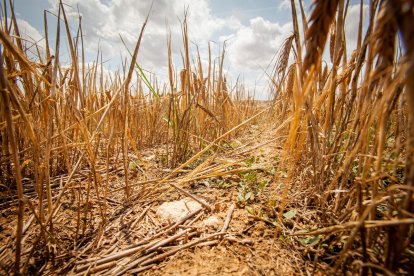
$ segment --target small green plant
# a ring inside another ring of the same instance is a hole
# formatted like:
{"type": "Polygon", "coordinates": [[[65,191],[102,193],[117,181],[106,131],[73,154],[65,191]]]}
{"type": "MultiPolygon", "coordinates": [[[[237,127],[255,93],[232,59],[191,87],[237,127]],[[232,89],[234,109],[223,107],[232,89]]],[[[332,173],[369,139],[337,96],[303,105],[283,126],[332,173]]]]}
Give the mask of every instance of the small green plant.
{"type": "Polygon", "coordinates": [[[250,171],[250,172],[243,174],[243,180],[241,181],[244,181],[247,185],[251,185],[257,183],[257,172],[255,171],[250,171]]]}
{"type": "Polygon", "coordinates": [[[239,189],[238,196],[238,201],[241,205],[245,205],[248,201],[253,195],[253,194],[249,189],[246,184],[242,182],[239,189]]]}
{"type": "Polygon", "coordinates": [[[249,167],[250,167],[259,160],[259,157],[253,156],[251,156],[251,157],[245,160],[246,165],[249,167]]]}
{"type": "Polygon", "coordinates": [[[285,219],[291,219],[295,217],[296,215],[296,210],[292,209],[294,210],[291,210],[287,212],[284,213],[283,216],[285,219]]]}
{"type": "Polygon", "coordinates": [[[266,213],[261,211],[257,211],[251,206],[245,206],[245,210],[256,219],[259,220],[263,221],[274,226],[276,226],[276,222],[269,218],[269,217],[266,213]]]}
{"type": "Polygon", "coordinates": [[[318,235],[313,235],[309,236],[306,236],[298,240],[304,245],[309,246],[313,246],[319,243],[320,239],[320,236],[318,235]]]}
{"type": "Polygon", "coordinates": [[[258,190],[261,191],[268,185],[270,181],[268,180],[264,180],[259,183],[258,184],[258,190]]]}
{"type": "Polygon", "coordinates": [[[238,202],[243,205],[245,205],[248,201],[248,200],[252,198],[253,194],[253,192],[251,188],[253,183],[255,183],[257,179],[257,175],[255,171],[245,173],[241,174],[242,178],[242,180],[240,184],[238,195],[238,202]]]}
{"type": "Polygon", "coordinates": [[[129,169],[130,171],[134,171],[138,169],[139,166],[138,165],[135,160],[131,160],[129,163],[129,169]]]}
{"type": "MultiPolygon", "coordinates": [[[[238,196],[238,201],[243,204],[245,204],[256,196],[268,185],[270,181],[268,179],[260,180],[259,181],[259,176],[257,171],[253,170],[253,171],[246,172],[241,174],[241,179],[238,196]]],[[[254,157],[253,157],[246,161],[254,163],[253,162],[254,157]]]]}
{"type": "Polygon", "coordinates": [[[230,181],[223,180],[225,179],[218,178],[211,181],[211,183],[215,186],[216,186],[221,189],[227,189],[236,185],[238,184],[230,181]]]}

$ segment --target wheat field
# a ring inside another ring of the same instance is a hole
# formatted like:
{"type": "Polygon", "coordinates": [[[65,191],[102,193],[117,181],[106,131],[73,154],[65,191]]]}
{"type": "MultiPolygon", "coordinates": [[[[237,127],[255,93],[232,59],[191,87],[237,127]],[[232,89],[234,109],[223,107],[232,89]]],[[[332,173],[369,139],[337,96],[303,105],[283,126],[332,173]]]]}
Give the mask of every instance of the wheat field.
{"type": "MultiPolygon", "coordinates": [[[[239,250],[268,251],[270,255],[254,262],[246,261],[246,275],[267,274],[312,274],[410,275],[414,269],[414,24],[414,0],[368,0],[368,25],[364,27],[363,9],[364,1],[360,0],[360,15],[356,48],[350,50],[344,33],[349,0],[314,0],[308,15],[301,0],[290,0],[294,33],[284,41],[268,79],[272,100],[258,101],[240,81],[229,87],[224,66],[226,52],[224,46],[217,63],[210,50],[206,67],[199,53],[190,53],[187,19],[181,23],[183,51],[181,69],[173,67],[170,38],[165,46],[168,56],[168,82],[162,85],[143,71],[136,61],[149,17],[142,25],[134,49],[128,53],[128,61],[110,78],[104,75],[102,53],[98,52],[96,62],[88,65],[83,60],[82,24],[78,25],[77,34],[70,30],[63,2],[59,6],[55,53],[50,52],[48,34],[45,32],[46,55],[34,44],[35,59],[23,46],[12,3],[4,1],[1,8],[9,14],[2,19],[0,33],[1,46],[0,67],[1,100],[0,105],[0,181],[1,231],[0,274],[94,274],[121,275],[129,273],[166,274],[172,264],[190,269],[175,273],[193,275],[188,263],[192,254],[200,254],[208,266],[210,253],[218,260],[223,256],[239,250]],[[188,196],[200,204],[200,208],[176,223],[162,224],[157,220],[154,209],[161,203],[188,196]],[[224,225],[214,233],[199,226],[196,221],[215,214],[223,219],[224,225]],[[69,66],[59,61],[59,50],[67,42],[70,56],[69,66]],[[260,239],[246,229],[257,229],[263,227],[260,239]],[[59,40],[64,32],[68,41],[59,40]]],[[[237,274],[242,266],[233,261],[222,261],[236,267],[231,274],[237,274]]],[[[215,270],[212,275],[225,273],[215,270]]]]}

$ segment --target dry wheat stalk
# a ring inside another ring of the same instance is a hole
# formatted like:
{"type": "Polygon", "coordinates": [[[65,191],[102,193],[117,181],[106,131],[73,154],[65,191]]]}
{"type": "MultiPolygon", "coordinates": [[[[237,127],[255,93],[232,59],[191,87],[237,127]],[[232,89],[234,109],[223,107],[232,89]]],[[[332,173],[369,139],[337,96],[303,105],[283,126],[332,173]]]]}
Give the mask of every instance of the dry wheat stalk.
{"type": "Polygon", "coordinates": [[[310,25],[308,30],[305,36],[307,48],[306,49],[306,55],[304,59],[303,67],[305,71],[309,70],[312,65],[318,65],[324,48],[331,24],[334,19],[335,14],[339,1],[337,0],[315,0],[313,4],[313,10],[310,17],[309,21],[310,25]]]}

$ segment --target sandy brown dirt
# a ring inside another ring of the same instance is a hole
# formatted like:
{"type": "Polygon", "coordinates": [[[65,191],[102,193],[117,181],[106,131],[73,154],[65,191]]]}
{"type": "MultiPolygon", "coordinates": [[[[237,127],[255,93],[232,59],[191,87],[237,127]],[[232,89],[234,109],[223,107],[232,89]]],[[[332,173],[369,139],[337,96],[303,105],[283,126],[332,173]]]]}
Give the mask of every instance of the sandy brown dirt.
{"type": "MultiPolygon", "coordinates": [[[[240,179],[232,177],[223,180],[230,188],[218,188],[213,183],[213,187],[207,187],[203,185],[193,185],[190,190],[194,194],[218,205],[220,210],[214,213],[224,220],[227,210],[232,203],[238,203],[232,218],[228,233],[235,241],[223,240],[217,245],[186,250],[180,252],[144,273],[148,275],[294,275],[306,270],[306,262],[303,257],[301,251],[294,248],[289,244],[275,237],[275,228],[270,224],[253,217],[245,210],[246,206],[254,207],[264,204],[272,198],[274,186],[271,173],[262,171],[260,177],[269,181],[269,186],[265,187],[255,198],[244,205],[238,201],[239,186],[237,183],[240,179]]],[[[250,158],[253,156],[257,158],[256,165],[260,164],[263,168],[271,168],[278,159],[279,145],[273,141],[276,134],[270,130],[262,129],[257,126],[251,126],[248,135],[241,138],[238,142],[246,146],[245,155],[250,158]]],[[[217,181],[223,186],[223,182],[217,181]]]]}
{"type": "MultiPolygon", "coordinates": [[[[277,205],[282,193],[282,184],[274,176],[280,174],[279,170],[280,134],[259,124],[244,128],[244,134],[222,146],[222,151],[210,159],[203,171],[207,172],[210,167],[222,167],[222,176],[218,176],[216,172],[199,180],[188,180],[190,174],[199,168],[208,157],[185,170],[171,181],[188,193],[213,207],[212,211],[203,210],[200,214],[191,218],[180,226],[182,230],[191,229],[192,236],[185,236],[167,244],[156,251],[156,257],[172,250],[178,251],[143,268],[139,265],[128,268],[134,261],[144,257],[151,260],[154,255],[139,252],[105,263],[109,267],[94,273],[106,275],[140,273],[148,275],[293,275],[312,272],[313,263],[304,252],[304,247],[298,240],[288,236],[290,232],[302,229],[300,219],[287,220],[276,236],[276,226],[277,205]],[[186,249],[179,249],[188,242],[204,238],[219,232],[232,205],[235,207],[229,226],[224,235],[211,239],[186,249]],[[203,221],[212,215],[218,217],[221,225],[217,228],[204,226],[203,221]],[[235,169],[243,172],[229,173],[235,169]]],[[[88,206],[84,205],[76,207],[73,204],[76,193],[68,193],[62,200],[62,205],[54,220],[54,238],[48,246],[50,255],[45,256],[42,247],[43,241],[36,243],[40,231],[38,226],[29,228],[25,236],[24,254],[32,257],[27,265],[28,273],[65,274],[91,274],[99,263],[107,258],[120,254],[142,243],[146,244],[165,239],[178,232],[167,232],[157,237],[168,225],[160,221],[156,214],[157,207],[163,203],[183,198],[188,196],[166,184],[158,186],[157,181],[171,171],[162,164],[162,149],[153,149],[142,152],[142,157],[136,158],[139,168],[130,174],[130,183],[134,190],[133,195],[147,194],[147,196],[135,196],[128,205],[124,200],[124,176],[121,169],[113,168],[109,180],[109,190],[106,195],[106,204],[92,195],[88,206]],[[79,230],[76,229],[77,209],[91,208],[88,216],[80,218],[79,230]],[[100,218],[100,206],[105,207],[106,221],[103,227],[100,218]],[[76,245],[72,242],[76,232],[79,232],[76,245]],[[149,179],[156,179],[150,183],[143,183],[149,179]]],[[[5,269],[12,264],[13,258],[12,252],[13,208],[2,212],[3,228],[1,242],[6,245],[1,250],[2,265],[5,269]]],[[[85,179],[79,178],[76,182],[80,191],[85,191],[85,179]]],[[[296,205],[292,203],[286,207],[287,212],[296,205]]],[[[299,207],[293,211],[300,214],[299,207]]]]}

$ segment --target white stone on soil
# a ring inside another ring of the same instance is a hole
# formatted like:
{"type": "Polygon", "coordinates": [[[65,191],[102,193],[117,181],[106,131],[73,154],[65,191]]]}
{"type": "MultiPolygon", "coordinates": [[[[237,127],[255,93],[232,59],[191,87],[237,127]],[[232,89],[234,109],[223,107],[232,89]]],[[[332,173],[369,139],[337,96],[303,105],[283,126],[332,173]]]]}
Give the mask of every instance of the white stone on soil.
{"type": "Polygon", "coordinates": [[[209,217],[203,221],[203,225],[207,227],[212,227],[210,228],[218,229],[221,225],[221,221],[218,217],[214,216],[211,216],[209,217]]]}
{"type": "Polygon", "coordinates": [[[162,222],[176,222],[188,214],[202,208],[201,204],[188,197],[177,201],[167,202],[162,203],[158,208],[156,212],[158,216],[162,222]]]}

